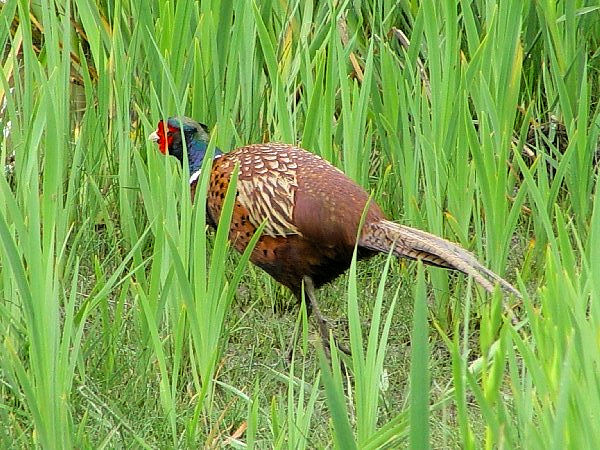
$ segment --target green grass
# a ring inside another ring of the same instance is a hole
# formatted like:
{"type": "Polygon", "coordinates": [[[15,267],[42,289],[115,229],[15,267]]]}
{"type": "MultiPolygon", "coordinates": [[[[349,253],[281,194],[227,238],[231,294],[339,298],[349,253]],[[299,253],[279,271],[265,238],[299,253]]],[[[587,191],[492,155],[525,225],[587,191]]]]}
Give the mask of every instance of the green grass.
{"type": "Polygon", "coordinates": [[[600,440],[600,384],[597,373],[600,362],[600,202],[598,195],[600,8],[587,1],[309,1],[83,1],[69,2],[2,0],[1,10],[0,128],[11,127],[8,136],[0,135],[0,159],[10,164],[0,177],[0,442],[3,448],[219,447],[250,448],[424,448],[597,448],[600,440]],[[338,324],[334,332],[352,348],[352,358],[333,352],[331,365],[323,358],[314,328],[287,291],[230,249],[226,241],[227,207],[217,233],[206,230],[204,204],[190,205],[186,174],[145,139],[161,117],[186,114],[212,126],[212,145],[227,150],[248,143],[275,140],[300,144],[334,163],[370,191],[392,219],[457,240],[524,292],[517,325],[504,318],[501,295],[489,296],[463,276],[381,256],[353,265],[349,273],[317,293],[323,311],[338,324]],[[300,336],[292,364],[285,363],[285,352],[294,332],[300,336]],[[401,45],[393,28],[405,33],[410,44],[401,45]]]}

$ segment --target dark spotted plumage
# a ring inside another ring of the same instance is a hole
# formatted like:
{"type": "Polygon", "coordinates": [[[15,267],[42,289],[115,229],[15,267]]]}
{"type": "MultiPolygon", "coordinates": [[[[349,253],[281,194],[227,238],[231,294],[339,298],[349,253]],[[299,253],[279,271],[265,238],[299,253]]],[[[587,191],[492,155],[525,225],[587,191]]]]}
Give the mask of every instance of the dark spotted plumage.
{"type": "MultiPolygon", "coordinates": [[[[288,288],[300,299],[303,281],[323,334],[327,331],[312,292],[312,285],[318,287],[334,279],[348,269],[356,242],[359,224],[365,205],[369,204],[358,242],[358,257],[365,258],[379,252],[389,252],[392,247],[396,256],[420,260],[428,264],[461,271],[471,276],[488,291],[492,292],[496,283],[507,292],[521,296],[510,284],[481,265],[471,253],[446,240],[425,232],[388,221],[379,207],[364,190],[339,170],[321,158],[298,147],[279,143],[269,143],[245,146],[216,157],[213,161],[206,201],[209,220],[214,226],[218,221],[232,171],[238,162],[240,167],[235,205],[228,238],[239,252],[245,249],[258,226],[266,220],[265,229],[251,255],[251,261],[288,288]]],[[[197,155],[192,154],[201,146],[187,138],[188,161],[197,160],[197,155]]],[[[160,146],[164,145],[158,131],[150,135],[160,146]]],[[[169,147],[168,152],[177,154],[183,150],[169,147]]],[[[191,185],[194,193],[195,181],[193,174],[191,185]]],[[[181,144],[181,140],[172,139],[172,143],[181,144]]],[[[169,130],[176,133],[169,120],[169,130]]]]}

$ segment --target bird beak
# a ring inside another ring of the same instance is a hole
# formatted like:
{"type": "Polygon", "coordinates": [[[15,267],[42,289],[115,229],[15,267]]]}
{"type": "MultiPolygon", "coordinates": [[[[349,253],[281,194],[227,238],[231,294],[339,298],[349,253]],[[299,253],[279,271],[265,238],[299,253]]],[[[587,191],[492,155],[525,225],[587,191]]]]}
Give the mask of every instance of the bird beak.
{"type": "Polygon", "coordinates": [[[159,140],[159,137],[156,131],[153,131],[148,137],[149,140],[155,142],[156,144],[159,140]]]}

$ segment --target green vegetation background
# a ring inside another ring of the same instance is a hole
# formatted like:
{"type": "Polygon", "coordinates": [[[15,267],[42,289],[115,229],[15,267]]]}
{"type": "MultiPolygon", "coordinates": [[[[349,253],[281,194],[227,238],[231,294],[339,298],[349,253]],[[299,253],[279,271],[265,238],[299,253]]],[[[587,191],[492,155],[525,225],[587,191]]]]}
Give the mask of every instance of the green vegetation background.
{"type": "Polygon", "coordinates": [[[600,8],[592,2],[499,0],[306,1],[79,0],[75,2],[2,0],[0,14],[1,67],[0,74],[0,156],[6,165],[0,178],[0,441],[2,448],[222,447],[247,448],[424,448],[597,448],[600,440],[600,243],[600,204],[597,193],[600,8]],[[211,126],[213,144],[227,150],[246,143],[273,140],[299,144],[331,161],[371,192],[391,218],[458,241],[524,292],[518,324],[504,319],[500,295],[488,296],[463,276],[382,257],[352,267],[349,274],[318,292],[323,311],[337,323],[336,334],[348,340],[353,352],[342,372],[335,351],[332,366],[321,358],[315,332],[286,291],[227,247],[225,226],[207,234],[202,203],[190,206],[186,174],[145,140],[160,118],[184,113],[211,126]],[[295,331],[302,335],[291,365],[285,362],[286,347],[295,331]]]}

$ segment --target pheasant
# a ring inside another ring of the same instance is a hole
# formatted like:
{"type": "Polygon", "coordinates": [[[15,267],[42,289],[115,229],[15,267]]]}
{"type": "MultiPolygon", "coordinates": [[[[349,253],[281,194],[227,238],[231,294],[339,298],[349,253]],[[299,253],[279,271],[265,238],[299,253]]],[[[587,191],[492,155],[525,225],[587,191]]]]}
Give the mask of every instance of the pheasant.
{"type": "MultiPolygon", "coordinates": [[[[280,143],[264,143],[244,146],[225,154],[216,149],[211,171],[206,203],[208,222],[214,227],[218,222],[234,165],[239,164],[236,199],[228,237],[236,250],[243,252],[259,225],[266,221],[263,232],[253,250],[250,260],[286,287],[301,301],[302,285],[308,300],[307,311],[314,313],[323,342],[329,342],[329,327],[318,306],[314,290],[335,279],[349,268],[356,245],[358,259],[368,258],[379,252],[387,253],[391,250],[396,256],[421,261],[426,264],[460,271],[470,276],[489,292],[493,293],[496,283],[506,292],[520,298],[520,294],[513,286],[477,261],[473,255],[456,244],[429,233],[389,221],[380,208],[369,196],[367,192],[338,169],[320,157],[296,146],[280,143]],[[358,228],[367,203],[363,227],[358,235],[358,228]]],[[[206,152],[209,135],[206,126],[186,117],[171,117],[166,122],[160,121],[157,130],[150,134],[149,139],[157,143],[161,153],[173,155],[183,164],[184,136],[189,166],[192,201],[200,169],[206,152]]]]}

